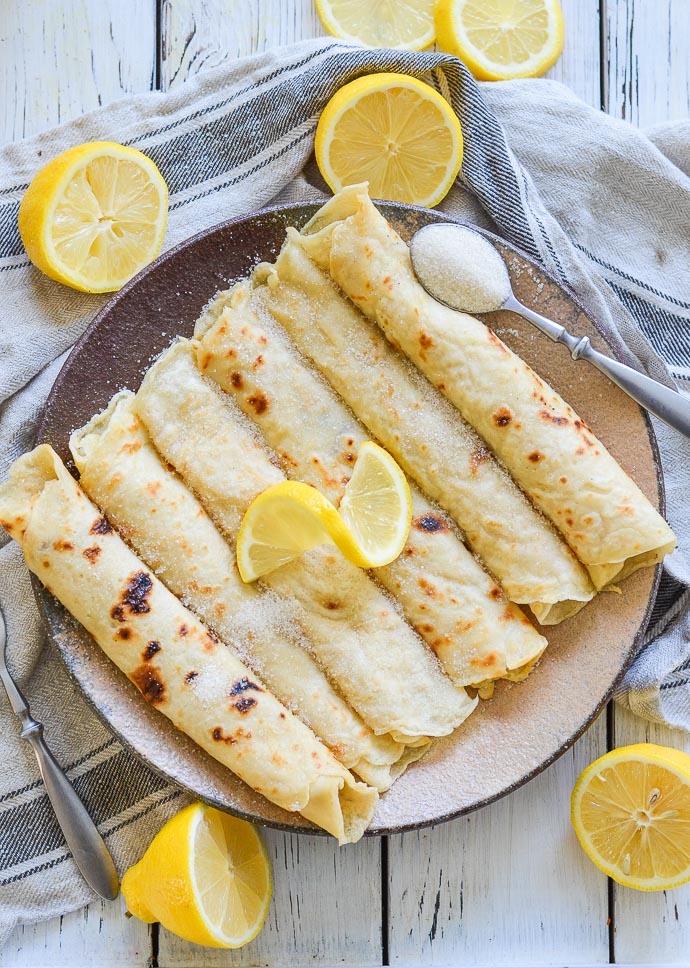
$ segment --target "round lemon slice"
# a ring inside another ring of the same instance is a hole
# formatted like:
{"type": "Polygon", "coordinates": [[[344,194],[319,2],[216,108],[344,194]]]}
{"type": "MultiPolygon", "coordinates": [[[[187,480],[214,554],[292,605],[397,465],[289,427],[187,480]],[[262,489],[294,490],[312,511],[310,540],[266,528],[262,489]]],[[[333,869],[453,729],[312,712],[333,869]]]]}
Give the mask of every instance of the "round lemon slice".
{"type": "Polygon", "coordinates": [[[690,756],[684,752],[650,744],[637,744],[608,752],[585,769],[578,779],[571,798],[571,816],[573,827],[584,850],[599,869],[622,885],[644,891],[666,890],[690,881],[690,756]]]}
{"type": "Polygon", "coordinates": [[[438,0],[435,16],[437,43],[440,48],[457,56],[464,61],[476,78],[483,80],[501,80],[542,75],[556,62],[563,50],[564,36],[563,18],[558,0],[438,0]]]}
{"type": "Polygon", "coordinates": [[[122,881],[122,891],[130,913],[148,924],[157,921],[179,937],[197,944],[220,948],[239,948],[258,935],[266,916],[272,895],[270,864],[261,837],[253,826],[246,822],[196,802],[182,810],[159,831],[141,860],[127,871],[122,881]]]}
{"type": "Polygon", "coordinates": [[[257,496],[244,515],[238,535],[236,552],[239,572],[244,582],[251,582],[296,558],[309,549],[322,544],[334,544],[348,560],[363,568],[381,567],[398,557],[404,547],[411,523],[412,512],[410,491],[404,474],[390,455],[376,444],[367,442],[361,446],[352,477],[347,486],[339,510],[315,488],[301,482],[284,481],[270,487],[257,496]]]}
{"type": "Polygon", "coordinates": [[[331,35],[366,46],[413,50],[421,50],[433,44],[435,34],[434,21],[435,0],[355,0],[316,0],[316,9],[323,26],[331,35]]]}
{"type": "Polygon", "coordinates": [[[153,161],[137,150],[108,142],[91,142],[69,149],[46,164],[33,179],[22,200],[19,212],[19,231],[29,258],[46,275],[73,288],[87,292],[104,292],[118,289],[160,253],[167,221],[168,193],[165,182],[153,161]]]}
{"type": "Polygon", "coordinates": [[[430,86],[405,74],[384,73],[364,76],[340,88],[324,108],[317,126],[315,141],[316,160],[323,177],[335,193],[346,186],[368,181],[371,197],[430,207],[439,203],[448,192],[460,170],[463,153],[463,139],[460,123],[448,102],[430,86]]]}

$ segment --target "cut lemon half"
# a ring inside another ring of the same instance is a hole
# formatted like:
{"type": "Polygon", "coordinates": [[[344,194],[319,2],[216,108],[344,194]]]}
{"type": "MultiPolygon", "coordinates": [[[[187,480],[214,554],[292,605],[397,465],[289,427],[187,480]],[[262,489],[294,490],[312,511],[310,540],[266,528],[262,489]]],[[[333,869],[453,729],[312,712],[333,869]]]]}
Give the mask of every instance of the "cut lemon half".
{"type": "Polygon", "coordinates": [[[437,41],[438,46],[463,60],[476,78],[483,80],[502,80],[523,77],[541,76],[556,62],[563,50],[564,38],[563,18],[558,0],[438,0],[435,17],[437,41]]]}
{"type": "Polygon", "coordinates": [[[413,50],[422,50],[431,45],[435,38],[434,17],[435,0],[316,0],[316,9],[323,26],[331,35],[366,46],[413,50]]]}
{"type": "Polygon", "coordinates": [[[405,74],[384,73],[364,76],[342,87],[331,99],[323,110],[317,126],[315,141],[316,160],[322,175],[335,194],[347,185],[368,181],[371,197],[430,207],[439,203],[448,192],[460,170],[463,153],[463,139],[460,123],[448,102],[430,86],[405,74]]]}
{"type": "Polygon", "coordinates": [[[45,165],[32,180],[21,202],[19,213],[19,232],[30,260],[49,277],[78,290],[88,292],[104,292],[118,289],[160,253],[167,221],[168,197],[167,186],[154,162],[137,150],[110,142],[91,142],[69,149],[45,165]]]}
{"type": "Polygon", "coordinates": [[[362,445],[339,510],[316,489],[302,482],[284,481],[266,489],[251,504],[244,516],[237,539],[237,561],[241,578],[247,583],[266,575],[317,545],[333,543],[350,562],[364,568],[382,567],[398,557],[404,547],[409,531],[412,513],[410,491],[404,474],[390,455],[375,443],[367,442],[362,445]]]}
{"type": "Polygon", "coordinates": [[[159,831],[141,860],[127,871],[122,881],[122,890],[129,912],[146,923],[158,922],[179,937],[197,944],[221,948],[238,948],[252,940],[260,932],[270,903],[272,890],[269,860],[260,835],[251,824],[196,802],[182,810],[159,831]]]}
{"type": "Polygon", "coordinates": [[[622,885],[644,891],[659,891],[675,887],[690,881],[690,756],[684,752],[650,744],[637,744],[608,752],[585,769],[578,779],[571,798],[571,819],[578,838],[584,850],[599,869],[622,885]]]}

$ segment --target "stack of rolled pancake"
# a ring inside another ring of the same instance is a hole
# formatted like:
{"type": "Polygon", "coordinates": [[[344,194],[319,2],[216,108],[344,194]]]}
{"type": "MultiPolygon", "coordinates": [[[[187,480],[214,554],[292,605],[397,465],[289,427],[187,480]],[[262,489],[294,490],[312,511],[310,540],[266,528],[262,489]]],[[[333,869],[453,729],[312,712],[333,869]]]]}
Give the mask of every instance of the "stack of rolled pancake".
{"type": "Polygon", "coordinates": [[[149,702],[207,751],[270,801],[306,817],[347,844],[364,834],[379,796],[434,740],[458,728],[478,703],[464,688],[488,696],[496,679],[523,679],[536,664],[547,642],[518,606],[527,604],[543,626],[573,615],[605,585],[663,557],[675,544],[670,528],[575,413],[478,320],[446,309],[426,295],[413,275],[406,246],[372,204],[363,185],[331,199],[300,234],[292,230],[275,264],[259,266],[251,279],[216,297],[197,323],[194,341],[178,340],[152,366],[136,394],[124,391],[70,439],[81,487],[46,444],[17,461],[0,493],[0,522],[22,546],[27,564],[76,617],[149,702]],[[257,494],[286,476],[312,484],[338,504],[362,442],[373,437],[392,453],[410,478],[414,522],[405,549],[395,562],[368,574],[345,561],[331,545],[314,549],[251,587],[240,580],[233,549],[243,515],[257,494]]]}

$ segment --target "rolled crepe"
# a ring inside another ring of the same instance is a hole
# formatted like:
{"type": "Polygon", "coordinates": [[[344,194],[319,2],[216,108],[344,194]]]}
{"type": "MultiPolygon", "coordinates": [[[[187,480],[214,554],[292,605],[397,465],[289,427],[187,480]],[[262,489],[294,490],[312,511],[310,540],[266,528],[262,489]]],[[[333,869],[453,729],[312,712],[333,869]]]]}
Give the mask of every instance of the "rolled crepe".
{"type": "MultiPolygon", "coordinates": [[[[220,296],[197,324],[197,361],[202,371],[214,379],[259,427],[269,445],[278,453],[286,475],[313,485],[337,505],[342,498],[359,447],[370,436],[324,380],[304,360],[261,304],[266,287],[253,290],[245,283],[220,296]],[[258,413],[251,400],[264,399],[267,405],[258,413]]],[[[517,606],[513,605],[463,545],[447,517],[412,485],[413,522],[406,546],[397,560],[373,573],[400,602],[408,620],[434,650],[449,676],[459,685],[477,685],[533,663],[547,644],[517,606]]]]}
{"type": "Polygon", "coordinates": [[[554,524],[588,570],[597,589],[661,559],[675,547],[675,537],[667,524],[580,417],[485,325],[472,316],[450,310],[430,297],[415,278],[407,246],[376,209],[363,186],[354,186],[334,198],[321,209],[305,229],[304,247],[368,317],[378,324],[390,342],[402,350],[435,386],[439,387],[477,431],[532,500],[554,524]]]}
{"type": "Polygon", "coordinates": [[[71,436],[70,447],[80,474],[81,486],[159,579],[215,632],[260,677],[274,695],[310,727],[343,765],[383,793],[411,760],[423,754],[423,748],[407,749],[389,736],[377,737],[343,701],[300,641],[300,631],[291,604],[240,580],[232,551],[182,480],[163,463],[133,408],[134,394],[124,390],[113,398],[108,408],[71,436]]]}
{"type": "Polygon", "coordinates": [[[21,546],[29,568],[89,632],[112,661],[129,677],[150,704],[255,790],[287,811],[298,811],[345,843],[359,840],[367,826],[377,803],[377,792],[354,779],[303,723],[281,704],[236,656],[218,641],[139,560],[85,495],[50,446],[43,444],[14,463],[7,483],[0,488],[0,523],[21,546]]]}
{"type": "Polygon", "coordinates": [[[453,407],[390,346],[376,326],[364,317],[336,288],[330,278],[305,255],[293,230],[273,267],[259,267],[256,282],[268,277],[267,305],[302,353],[311,360],[373,435],[389,450],[411,478],[455,519],[472,551],[480,556],[512,602],[529,605],[542,624],[554,624],[575,612],[595,594],[586,572],[546,519],[533,507],[453,407]]]}
{"type": "MultiPolygon", "coordinates": [[[[284,600],[294,600],[300,608],[300,622],[321,666],[348,703],[377,735],[390,733],[396,741],[412,746],[429,742],[427,737],[445,735],[461,724],[476,704],[444,675],[434,656],[406,623],[383,591],[360,569],[346,561],[335,549],[318,547],[267,576],[266,584],[284,600]]],[[[240,412],[212,382],[204,379],[195,364],[191,342],[179,340],[149,370],[135,399],[136,411],[145,424],[157,450],[170,462],[198,497],[208,514],[230,542],[235,540],[242,517],[253,499],[265,488],[285,478],[240,412]]],[[[262,410],[266,401],[257,397],[253,406],[262,410]]]]}

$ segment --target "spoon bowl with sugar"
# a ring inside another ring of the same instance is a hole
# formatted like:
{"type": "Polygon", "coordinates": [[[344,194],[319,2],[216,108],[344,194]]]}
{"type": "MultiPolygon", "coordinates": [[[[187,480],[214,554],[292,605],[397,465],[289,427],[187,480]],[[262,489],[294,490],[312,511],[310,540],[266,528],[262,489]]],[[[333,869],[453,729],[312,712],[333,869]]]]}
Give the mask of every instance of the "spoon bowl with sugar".
{"type": "Polygon", "coordinates": [[[538,313],[520,302],[513,292],[509,274],[503,258],[491,242],[481,234],[464,225],[449,223],[433,223],[418,230],[411,240],[410,251],[413,268],[419,282],[429,295],[453,310],[469,313],[487,313],[500,310],[515,312],[524,318],[552,340],[566,346],[573,360],[587,360],[640,405],[686,437],[690,437],[690,400],[663,384],[595,349],[587,336],[576,337],[560,324],[538,313]]]}

